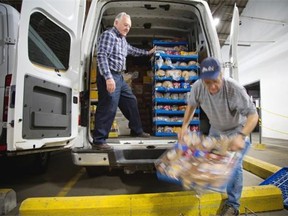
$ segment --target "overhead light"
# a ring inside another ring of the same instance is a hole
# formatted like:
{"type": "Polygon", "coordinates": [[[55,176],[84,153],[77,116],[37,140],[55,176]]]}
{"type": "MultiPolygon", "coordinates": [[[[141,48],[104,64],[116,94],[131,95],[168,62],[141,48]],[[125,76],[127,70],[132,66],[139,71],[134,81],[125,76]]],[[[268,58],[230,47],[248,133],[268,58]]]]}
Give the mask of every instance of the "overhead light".
{"type": "Polygon", "coordinates": [[[219,18],[214,18],[213,21],[215,27],[219,24],[220,20],[219,18]]]}

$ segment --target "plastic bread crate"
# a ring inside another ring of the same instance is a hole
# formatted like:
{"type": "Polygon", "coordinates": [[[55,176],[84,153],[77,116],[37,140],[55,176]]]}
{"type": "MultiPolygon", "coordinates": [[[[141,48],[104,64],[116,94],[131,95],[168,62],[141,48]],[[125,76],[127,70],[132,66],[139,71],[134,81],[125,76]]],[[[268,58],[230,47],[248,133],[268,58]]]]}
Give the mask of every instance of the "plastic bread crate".
{"type": "Polygon", "coordinates": [[[173,178],[171,178],[165,175],[160,173],[161,172],[156,172],[157,177],[158,179],[163,181],[166,182],[174,184],[181,186],[182,186],[182,184],[180,180],[173,178]]]}
{"type": "Polygon", "coordinates": [[[259,184],[262,185],[267,185],[271,184],[276,186],[276,187],[280,188],[282,192],[285,209],[288,209],[288,167],[284,167],[269,177],[261,183],[259,184]]]}

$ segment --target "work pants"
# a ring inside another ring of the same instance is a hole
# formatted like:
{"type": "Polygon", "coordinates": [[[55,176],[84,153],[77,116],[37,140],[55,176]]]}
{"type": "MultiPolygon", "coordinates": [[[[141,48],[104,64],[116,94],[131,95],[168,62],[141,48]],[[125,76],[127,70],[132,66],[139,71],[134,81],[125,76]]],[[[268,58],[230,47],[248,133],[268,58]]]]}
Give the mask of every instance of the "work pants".
{"type": "Polygon", "coordinates": [[[98,102],[96,111],[95,122],[95,128],[93,134],[93,144],[99,144],[106,143],[109,133],[117,111],[118,106],[125,117],[129,122],[128,126],[134,134],[139,134],[143,133],[143,131],[136,98],[131,89],[125,81],[121,73],[116,72],[112,72],[113,78],[116,84],[116,88],[114,92],[110,93],[107,91],[105,78],[98,72],[97,77],[98,98],[98,102]]]}

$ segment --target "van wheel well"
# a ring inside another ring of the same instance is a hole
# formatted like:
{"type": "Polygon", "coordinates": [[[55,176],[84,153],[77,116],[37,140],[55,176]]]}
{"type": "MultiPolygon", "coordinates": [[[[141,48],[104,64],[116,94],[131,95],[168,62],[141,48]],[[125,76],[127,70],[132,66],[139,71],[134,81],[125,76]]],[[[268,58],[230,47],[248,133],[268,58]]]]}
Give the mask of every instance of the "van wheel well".
{"type": "Polygon", "coordinates": [[[33,156],[33,160],[31,172],[34,174],[41,174],[45,173],[48,167],[48,166],[50,159],[50,152],[44,152],[40,153],[37,153],[33,156]]]}
{"type": "Polygon", "coordinates": [[[87,166],[85,167],[86,171],[86,172],[89,177],[93,177],[100,176],[107,174],[109,171],[109,167],[107,166],[87,166]]]}

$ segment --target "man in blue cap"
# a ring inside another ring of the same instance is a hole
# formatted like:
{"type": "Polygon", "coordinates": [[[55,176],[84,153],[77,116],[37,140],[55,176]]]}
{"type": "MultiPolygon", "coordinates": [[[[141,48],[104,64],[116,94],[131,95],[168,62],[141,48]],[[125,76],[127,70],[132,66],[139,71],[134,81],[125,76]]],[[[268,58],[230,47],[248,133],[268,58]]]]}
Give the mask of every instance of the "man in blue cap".
{"type": "MultiPolygon", "coordinates": [[[[221,135],[225,135],[232,138],[232,143],[230,147],[230,151],[242,151],[243,155],[246,153],[247,148],[250,144],[249,138],[247,137],[254,129],[258,121],[258,114],[254,104],[243,86],[242,86],[233,79],[224,77],[222,72],[220,63],[216,58],[208,57],[201,62],[200,67],[200,79],[194,83],[187,101],[187,106],[184,117],[181,131],[179,132],[178,137],[179,141],[182,141],[189,125],[189,123],[194,114],[196,108],[200,106],[207,116],[210,124],[209,136],[218,137],[221,135]]],[[[228,198],[221,210],[220,216],[239,215],[240,200],[243,186],[243,177],[242,160],[237,165],[232,179],[228,182],[227,189],[228,198]]]]}

